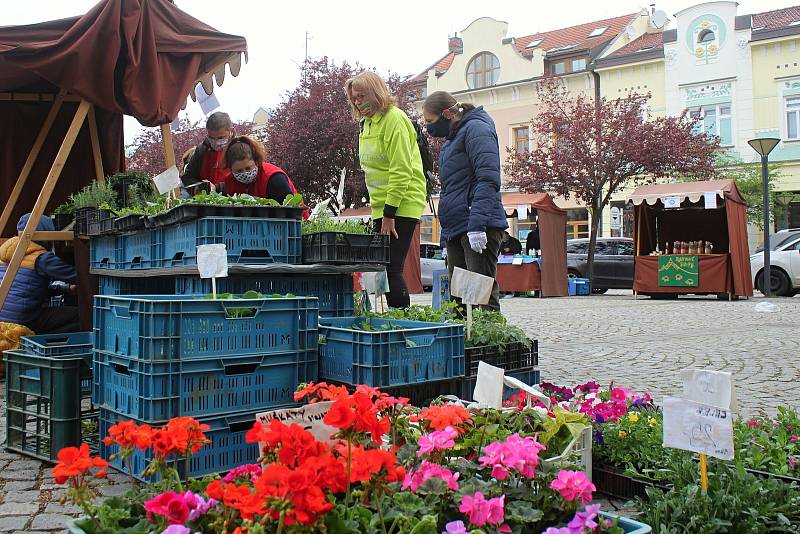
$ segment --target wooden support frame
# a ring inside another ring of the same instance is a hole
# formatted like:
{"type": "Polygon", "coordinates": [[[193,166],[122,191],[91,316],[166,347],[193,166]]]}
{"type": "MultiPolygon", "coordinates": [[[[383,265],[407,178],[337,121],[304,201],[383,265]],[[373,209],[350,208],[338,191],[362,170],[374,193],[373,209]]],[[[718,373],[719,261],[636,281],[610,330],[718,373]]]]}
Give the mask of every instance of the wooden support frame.
{"type": "Polygon", "coordinates": [[[66,93],[62,90],[57,94],[53,100],[53,104],[49,111],[35,140],[30,152],[7,201],[0,215],[0,233],[5,228],[11,215],[12,211],[18,200],[46,138],[49,133],[65,99],[66,93]]]}
{"type": "MultiPolygon", "coordinates": [[[[160,126],[162,135],[162,146],[164,155],[165,169],[168,169],[176,165],[176,160],[174,146],[171,131],[171,126],[168,122],[160,126]]],[[[171,197],[180,198],[180,187],[172,191],[171,197]]]]}
{"type": "Polygon", "coordinates": [[[99,182],[105,182],[105,177],[97,125],[94,106],[92,105],[89,110],[88,115],[88,120],[91,145],[94,163],[96,180],[99,182]]]}
{"type": "Polygon", "coordinates": [[[36,228],[47,205],[76,139],[87,117],[91,106],[89,102],[81,100],[52,165],[26,225],[22,232],[15,251],[0,284],[0,309],[4,304],[14,279],[21,265],[28,247],[33,238],[36,228]]]}

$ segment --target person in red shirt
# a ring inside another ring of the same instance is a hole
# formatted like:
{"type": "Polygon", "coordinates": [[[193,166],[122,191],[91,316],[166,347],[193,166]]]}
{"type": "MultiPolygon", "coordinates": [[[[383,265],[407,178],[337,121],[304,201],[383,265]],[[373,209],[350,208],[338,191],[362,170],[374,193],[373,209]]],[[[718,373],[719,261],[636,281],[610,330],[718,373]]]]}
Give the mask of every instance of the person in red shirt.
{"type": "Polygon", "coordinates": [[[234,134],[233,125],[229,115],[223,112],[216,112],[209,116],[206,123],[207,137],[201,144],[197,146],[186,164],[182,179],[185,188],[192,194],[196,192],[205,185],[205,189],[213,191],[229,172],[225,162],[225,150],[228,143],[234,134]]]}
{"type": "Polygon", "coordinates": [[[264,147],[257,141],[247,136],[241,136],[232,138],[225,151],[225,164],[231,170],[216,188],[226,195],[247,194],[262,198],[270,198],[282,204],[287,195],[298,193],[296,188],[286,173],[280,168],[265,161],[264,147]]]}

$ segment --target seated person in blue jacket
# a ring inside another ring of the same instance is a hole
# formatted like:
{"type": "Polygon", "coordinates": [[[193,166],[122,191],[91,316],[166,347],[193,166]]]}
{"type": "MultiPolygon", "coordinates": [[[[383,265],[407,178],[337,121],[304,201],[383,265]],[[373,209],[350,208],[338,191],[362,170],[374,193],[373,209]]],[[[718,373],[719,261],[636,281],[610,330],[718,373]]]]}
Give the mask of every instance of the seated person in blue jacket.
{"type": "MultiPolygon", "coordinates": [[[[37,334],[76,332],[80,330],[77,306],[53,307],[47,306],[53,293],[65,290],[74,293],[77,274],[74,267],[65,262],[52,252],[52,242],[30,242],[21,266],[14,279],[4,304],[0,310],[0,321],[24,325],[37,334]]],[[[20,237],[14,237],[0,244],[0,277],[4,276],[19,241],[20,237]]],[[[37,231],[54,231],[54,224],[50,218],[43,215],[37,226],[37,231]]],[[[17,225],[18,232],[22,232],[30,216],[29,213],[22,216],[17,225]]]]}

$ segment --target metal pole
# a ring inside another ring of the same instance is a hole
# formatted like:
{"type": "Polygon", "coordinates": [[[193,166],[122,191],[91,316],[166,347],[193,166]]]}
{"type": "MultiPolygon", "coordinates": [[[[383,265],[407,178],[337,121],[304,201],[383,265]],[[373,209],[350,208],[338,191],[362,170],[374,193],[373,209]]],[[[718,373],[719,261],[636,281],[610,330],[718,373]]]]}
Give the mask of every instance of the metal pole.
{"type": "Polygon", "coordinates": [[[762,291],[767,298],[771,293],[770,251],[769,204],[768,162],[768,155],[761,155],[762,175],[763,197],[763,215],[764,219],[763,224],[764,229],[763,260],[764,266],[762,280],[762,291]]]}

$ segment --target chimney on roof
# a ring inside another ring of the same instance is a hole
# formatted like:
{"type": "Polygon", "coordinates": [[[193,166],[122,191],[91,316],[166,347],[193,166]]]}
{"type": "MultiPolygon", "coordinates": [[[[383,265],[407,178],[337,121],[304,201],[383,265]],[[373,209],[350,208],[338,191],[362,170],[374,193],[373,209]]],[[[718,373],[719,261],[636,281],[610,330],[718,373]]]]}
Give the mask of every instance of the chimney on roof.
{"type": "Polygon", "coordinates": [[[650,5],[651,11],[651,15],[655,14],[656,9],[656,5],[655,3],[651,3],[650,5]]]}
{"type": "Polygon", "coordinates": [[[463,42],[461,38],[456,34],[448,38],[448,52],[459,53],[463,51],[463,42]]]}

